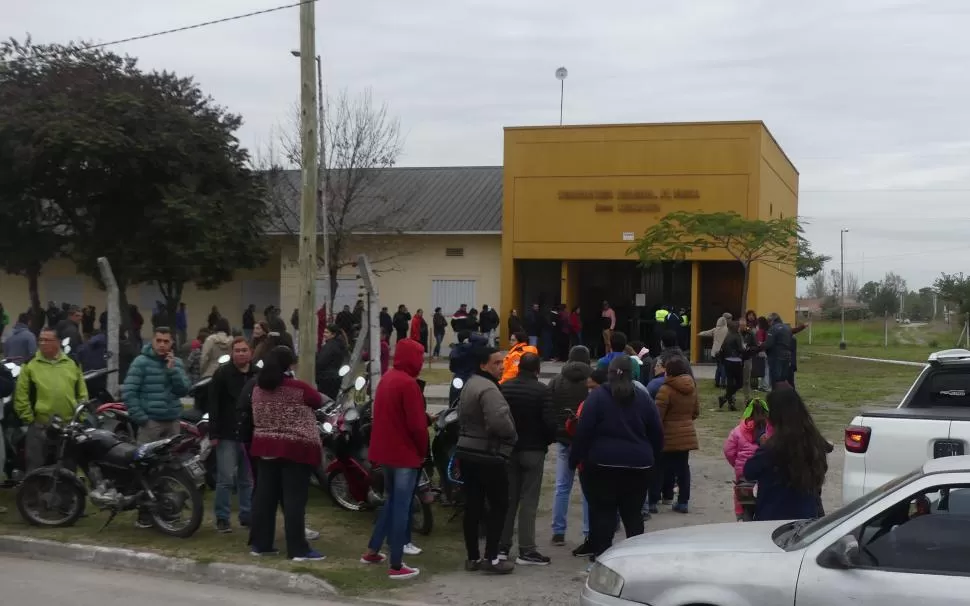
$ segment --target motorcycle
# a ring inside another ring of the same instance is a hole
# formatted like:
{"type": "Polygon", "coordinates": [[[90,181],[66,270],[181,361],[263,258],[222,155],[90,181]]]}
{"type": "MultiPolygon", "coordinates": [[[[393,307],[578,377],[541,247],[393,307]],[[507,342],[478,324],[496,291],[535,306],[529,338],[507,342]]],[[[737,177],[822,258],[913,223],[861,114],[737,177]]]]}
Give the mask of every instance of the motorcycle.
{"type": "Polygon", "coordinates": [[[431,445],[431,454],[434,465],[439,477],[443,504],[454,504],[460,506],[463,502],[462,483],[460,477],[460,463],[454,456],[455,448],[458,441],[458,413],[457,406],[464,383],[461,378],[455,377],[452,381],[451,388],[454,395],[449,404],[448,409],[437,414],[433,419],[434,435],[431,445]]]}
{"type": "Polygon", "coordinates": [[[24,477],[16,497],[17,508],[24,520],[33,526],[56,527],[73,526],[84,513],[87,500],[110,514],[102,529],[108,525],[118,513],[137,509],[146,511],[157,531],[167,535],[182,538],[190,537],[201,526],[203,515],[203,497],[199,485],[204,477],[204,469],[196,457],[184,461],[179,454],[179,445],[186,439],[181,435],[137,446],[122,440],[111,431],[89,427],[80,420],[89,403],[84,401],[76,406],[73,416],[66,424],[56,414],[52,419],[47,434],[57,445],[57,463],[33,470],[24,477]],[[73,465],[77,465],[84,477],[72,470],[73,465]]]}
{"type": "MultiPolygon", "coordinates": [[[[327,467],[327,487],[331,497],[338,506],[349,511],[360,511],[374,509],[383,505],[385,501],[383,472],[380,466],[370,463],[367,458],[367,447],[370,437],[370,415],[371,403],[367,402],[362,407],[352,406],[339,414],[336,425],[329,422],[322,423],[321,428],[327,435],[327,442],[333,448],[334,459],[327,467]]],[[[433,528],[433,513],[431,507],[434,498],[427,472],[422,468],[416,491],[412,498],[412,529],[421,534],[429,535],[433,528]]],[[[352,386],[360,393],[366,385],[366,379],[359,375],[352,386]]]]}

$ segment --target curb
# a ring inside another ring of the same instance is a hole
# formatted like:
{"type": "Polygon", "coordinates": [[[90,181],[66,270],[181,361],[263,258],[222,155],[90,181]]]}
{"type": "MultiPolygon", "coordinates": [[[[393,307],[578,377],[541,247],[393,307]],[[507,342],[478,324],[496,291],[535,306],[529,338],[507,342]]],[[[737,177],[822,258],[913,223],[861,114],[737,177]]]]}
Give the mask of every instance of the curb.
{"type": "Polygon", "coordinates": [[[0,553],[24,555],[31,558],[80,563],[106,568],[128,571],[147,572],[165,576],[177,576],[180,580],[289,593],[320,597],[338,596],[336,589],[327,582],[312,575],[293,573],[256,566],[224,563],[205,563],[186,558],[177,558],[127,549],[68,543],[15,536],[0,536],[0,553]]]}

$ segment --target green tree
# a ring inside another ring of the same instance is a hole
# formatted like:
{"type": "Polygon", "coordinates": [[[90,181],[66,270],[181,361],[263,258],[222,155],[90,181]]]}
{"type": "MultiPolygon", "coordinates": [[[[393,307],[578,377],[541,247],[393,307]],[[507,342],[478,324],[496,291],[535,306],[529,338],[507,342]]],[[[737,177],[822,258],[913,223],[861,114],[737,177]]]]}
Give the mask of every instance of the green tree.
{"type": "Polygon", "coordinates": [[[826,263],[831,260],[830,256],[814,253],[811,248],[810,243],[801,236],[801,230],[799,229],[798,249],[795,264],[795,273],[798,278],[809,278],[822,272],[826,263]]]}
{"type": "Polygon", "coordinates": [[[962,272],[957,274],[948,274],[944,273],[934,281],[934,287],[942,300],[957,306],[961,314],[966,314],[970,313],[970,277],[966,276],[962,272]]]}
{"type": "Polygon", "coordinates": [[[878,293],[880,288],[880,283],[875,281],[869,281],[859,288],[857,295],[857,299],[860,303],[869,304],[874,300],[878,293]]]}
{"type": "Polygon", "coordinates": [[[11,40],[0,47],[0,60],[5,60],[31,84],[23,89],[16,113],[9,114],[21,137],[30,137],[34,144],[20,159],[33,184],[29,193],[49,205],[71,239],[68,252],[80,271],[98,278],[97,257],[108,257],[122,293],[122,309],[127,309],[125,287],[142,282],[158,283],[172,320],[185,283],[193,281],[208,288],[230,279],[234,269],[256,266],[265,258],[260,229],[266,217],[258,183],[248,168],[248,155],[234,135],[242,121],[206,96],[192,80],[166,72],[141,72],[133,58],[75,45],[35,45],[29,41],[22,44],[11,40]]]}
{"type": "Polygon", "coordinates": [[[870,310],[877,316],[891,315],[896,313],[899,308],[899,295],[892,287],[892,285],[884,282],[879,284],[878,289],[874,297],[869,303],[870,310]]]}
{"type": "MultiPolygon", "coordinates": [[[[682,211],[667,214],[652,227],[628,250],[628,254],[636,254],[643,265],[666,261],[681,261],[694,251],[724,250],[742,265],[744,276],[740,309],[747,309],[748,290],[751,266],[757,262],[772,264],[794,274],[797,261],[806,251],[811,255],[811,249],[803,237],[801,227],[796,218],[758,219],[747,219],[734,212],[697,213],[682,211]]],[[[817,266],[819,272],[824,261],[817,266]]]]}

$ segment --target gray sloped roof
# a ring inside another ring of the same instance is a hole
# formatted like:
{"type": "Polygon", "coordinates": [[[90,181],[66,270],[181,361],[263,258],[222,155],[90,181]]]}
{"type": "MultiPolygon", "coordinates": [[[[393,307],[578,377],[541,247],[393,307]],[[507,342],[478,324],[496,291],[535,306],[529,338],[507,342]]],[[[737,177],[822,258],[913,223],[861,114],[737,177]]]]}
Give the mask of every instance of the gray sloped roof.
{"type": "MultiPolygon", "coordinates": [[[[374,169],[361,181],[361,186],[348,205],[339,199],[342,188],[339,183],[340,175],[331,175],[331,180],[337,183],[331,190],[328,211],[334,216],[345,209],[344,230],[357,233],[420,232],[501,232],[502,215],[502,189],[503,167],[401,167],[374,169]]],[[[272,224],[268,231],[272,234],[292,234],[298,232],[301,174],[299,170],[288,170],[275,173],[268,193],[272,224]]]]}

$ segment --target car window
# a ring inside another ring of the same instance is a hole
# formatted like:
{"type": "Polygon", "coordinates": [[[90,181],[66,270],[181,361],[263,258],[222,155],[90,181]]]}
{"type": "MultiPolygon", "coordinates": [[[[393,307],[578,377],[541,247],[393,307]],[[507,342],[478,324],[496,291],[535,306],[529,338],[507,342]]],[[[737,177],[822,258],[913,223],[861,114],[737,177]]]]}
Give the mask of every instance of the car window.
{"type": "Polygon", "coordinates": [[[776,533],[772,538],[780,546],[789,551],[800,549],[812,543],[848,518],[872,504],[882,499],[885,495],[910,482],[922,474],[922,470],[918,469],[893,479],[872,491],[863,495],[850,503],[816,520],[811,521],[804,525],[787,526],[780,528],[785,532],[776,533]]]}
{"type": "Polygon", "coordinates": [[[901,501],[861,527],[858,534],[860,549],[865,567],[937,574],[970,574],[970,485],[947,485],[923,491],[901,501]]]}
{"type": "Polygon", "coordinates": [[[970,369],[966,368],[942,369],[934,371],[922,384],[909,407],[970,407],[970,369]]]}

